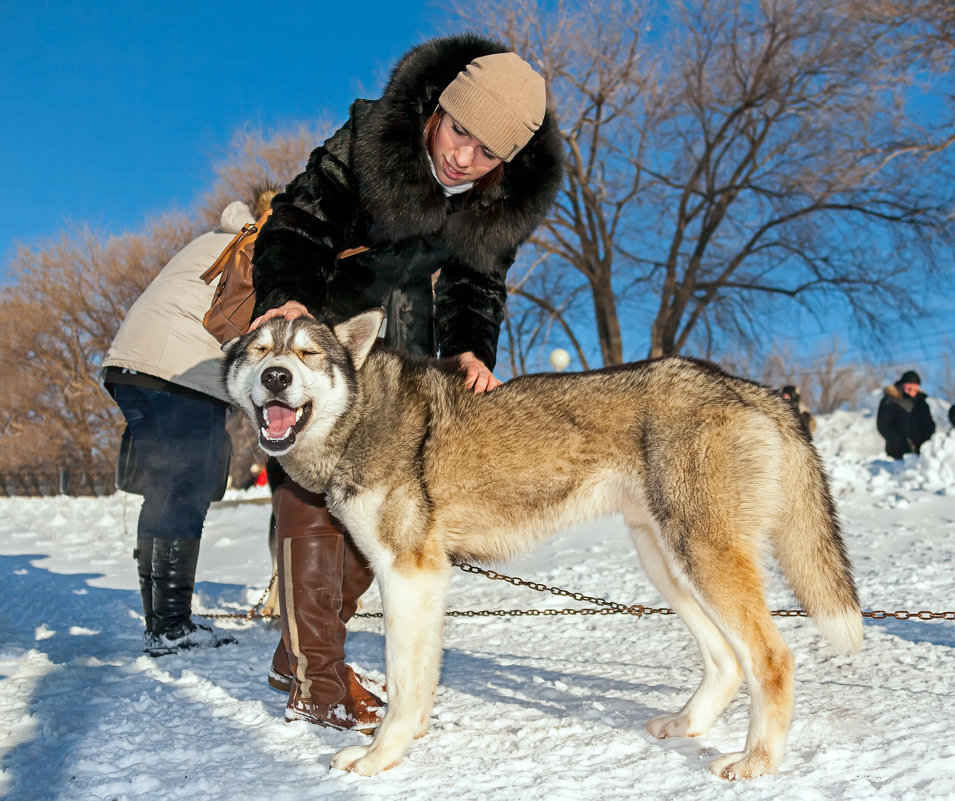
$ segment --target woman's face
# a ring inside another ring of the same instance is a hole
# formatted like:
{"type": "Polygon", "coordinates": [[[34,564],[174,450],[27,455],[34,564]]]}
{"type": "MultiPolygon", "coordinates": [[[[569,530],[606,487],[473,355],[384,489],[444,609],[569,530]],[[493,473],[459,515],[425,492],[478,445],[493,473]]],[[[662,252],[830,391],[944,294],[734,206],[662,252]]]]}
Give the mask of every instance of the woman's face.
{"type": "Polygon", "coordinates": [[[434,138],[431,155],[439,181],[445,186],[452,187],[479,180],[498,165],[501,161],[483,146],[481,142],[467,132],[449,114],[444,114],[434,138]]]}

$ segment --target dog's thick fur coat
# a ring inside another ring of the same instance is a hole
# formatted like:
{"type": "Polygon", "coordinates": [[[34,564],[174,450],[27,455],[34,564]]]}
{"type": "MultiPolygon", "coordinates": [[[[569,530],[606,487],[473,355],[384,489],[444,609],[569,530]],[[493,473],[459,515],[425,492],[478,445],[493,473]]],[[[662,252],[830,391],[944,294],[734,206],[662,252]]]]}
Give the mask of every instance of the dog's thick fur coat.
{"type": "Polygon", "coordinates": [[[483,395],[467,391],[459,374],[373,347],[382,315],[371,311],[332,328],[309,320],[272,321],[231,344],[224,369],[230,394],[260,428],[260,442],[303,487],[326,492],[330,507],[371,561],[378,578],[385,614],[387,713],[371,745],[346,748],[332,759],[333,766],[371,775],[399,763],[413,739],[427,730],[438,680],[445,593],[452,559],[503,560],[577,521],[620,513],[629,527],[648,576],[689,628],[703,653],[703,681],[680,711],[651,719],[647,729],[658,738],[700,735],[714,723],[746,679],[752,699],[745,750],[715,759],[710,769],[733,780],[777,771],[793,709],[793,658],[770,617],[764,595],[761,565],[766,550],[774,553],[790,586],[831,642],[844,650],[858,650],[862,637],[860,608],[824,470],[796,414],[772,389],[726,374],[713,365],[683,358],[666,358],[580,374],[524,376],[483,395]]]}

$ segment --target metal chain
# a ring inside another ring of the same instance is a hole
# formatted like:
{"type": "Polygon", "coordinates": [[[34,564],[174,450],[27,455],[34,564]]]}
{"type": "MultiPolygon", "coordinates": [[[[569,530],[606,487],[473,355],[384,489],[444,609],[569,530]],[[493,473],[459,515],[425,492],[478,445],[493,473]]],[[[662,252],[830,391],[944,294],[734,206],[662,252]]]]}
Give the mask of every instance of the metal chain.
{"type": "Polygon", "coordinates": [[[264,591],[259,600],[253,607],[246,612],[242,613],[194,613],[198,616],[211,619],[218,619],[239,618],[251,620],[256,618],[261,619],[270,619],[279,618],[281,615],[263,614],[259,611],[272,589],[277,579],[277,574],[273,572],[269,585],[264,591]]]}
{"type": "MultiPolygon", "coordinates": [[[[664,607],[655,608],[638,604],[628,605],[523,579],[515,576],[510,576],[463,562],[452,561],[453,565],[466,573],[479,574],[492,580],[503,581],[516,586],[524,586],[537,591],[592,604],[600,608],[583,608],[511,610],[449,610],[444,614],[448,617],[505,617],[627,614],[640,618],[647,614],[674,615],[674,610],[664,607]]],[[[918,612],[873,610],[862,612],[862,616],[878,620],[889,618],[901,620],[933,620],[938,619],[955,620],[955,611],[940,612],[924,611],[918,612]]],[[[274,573],[271,582],[256,605],[246,613],[201,614],[202,617],[217,619],[221,618],[272,619],[280,615],[263,615],[259,611],[277,578],[274,573]]],[[[784,617],[808,617],[808,611],[797,609],[771,611],[770,615],[784,617]]],[[[354,617],[365,618],[382,618],[383,612],[357,613],[354,617]]]]}
{"type": "MultiPolygon", "coordinates": [[[[492,580],[501,580],[517,586],[525,586],[535,590],[573,598],[575,600],[586,601],[605,608],[597,610],[581,609],[539,611],[535,610],[507,612],[503,610],[492,612],[458,613],[447,613],[451,616],[493,615],[554,614],[614,614],[625,613],[639,617],[652,614],[671,615],[675,614],[674,610],[665,607],[657,608],[643,606],[638,604],[629,606],[599,598],[595,598],[534,582],[484,569],[470,564],[453,561],[454,565],[465,572],[481,574],[492,580]]],[[[893,618],[901,620],[916,619],[925,620],[940,619],[955,620],[955,612],[939,612],[923,611],[915,613],[902,610],[893,613],[881,610],[862,611],[862,616],[877,619],[893,618]]],[[[808,617],[808,611],[797,609],[791,610],[773,610],[770,615],[785,617],[808,617]]]]}
{"type": "Polygon", "coordinates": [[[874,610],[862,613],[864,617],[869,617],[873,619],[885,619],[890,617],[895,619],[902,620],[916,619],[923,620],[943,619],[946,620],[955,620],[955,611],[942,612],[922,611],[916,613],[903,610],[894,612],[889,612],[881,610],[874,610]]]}
{"type": "MultiPolygon", "coordinates": [[[[639,618],[648,614],[673,615],[673,610],[666,608],[653,608],[638,604],[628,605],[558,588],[512,576],[507,575],[466,563],[452,561],[453,565],[465,572],[483,575],[492,580],[504,581],[515,586],[525,586],[533,590],[592,604],[602,608],[598,609],[528,610],[513,610],[509,611],[499,610],[487,614],[500,615],[512,615],[516,616],[525,614],[564,615],[581,614],[585,615],[602,614],[628,614],[639,618]]],[[[450,616],[472,616],[465,612],[450,616]]],[[[481,613],[474,613],[475,617],[481,613]]]]}

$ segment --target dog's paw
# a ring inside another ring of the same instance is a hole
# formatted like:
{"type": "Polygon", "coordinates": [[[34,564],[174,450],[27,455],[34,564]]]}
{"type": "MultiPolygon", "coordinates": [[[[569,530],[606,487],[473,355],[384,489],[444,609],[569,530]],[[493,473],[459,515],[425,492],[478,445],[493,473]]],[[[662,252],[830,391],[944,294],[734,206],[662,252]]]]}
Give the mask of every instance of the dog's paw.
{"type": "Polygon", "coordinates": [[[659,739],[664,739],[674,737],[692,737],[702,733],[693,729],[689,716],[683,713],[674,713],[653,717],[646,725],[647,731],[653,736],[659,739]]]}
{"type": "Polygon", "coordinates": [[[755,749],[750,752],[741,752],[724,755],[713,760],[708,767],[711,772],[721,778],[731,780],[749,779],[764,775],[770,775],[776,772],[776,766],[766,749],[755,749]]]}
{"type": "Polygon", "coordinates": [[[345,748],[334,755],[331,760],[330,767],[356,773],[363,776],[372,776],[396,766],[400,760],[383,756],[381,749],[376,750],[373,746],[353,746],[345,748]]]}
{"type": "Polygon", "coordinates": [[[351,770],[353,765],[366,754],[371,746],[351,746],[345,748],[333,755],[330,761],[330,767],[341,770],[351,770]]]}
{"type": "Polygon", "coordinates": [[[430,716],[425,716],[420,719],[413,731],[413,739],[417,740],[426,735],[430,728],[430,716]]]}

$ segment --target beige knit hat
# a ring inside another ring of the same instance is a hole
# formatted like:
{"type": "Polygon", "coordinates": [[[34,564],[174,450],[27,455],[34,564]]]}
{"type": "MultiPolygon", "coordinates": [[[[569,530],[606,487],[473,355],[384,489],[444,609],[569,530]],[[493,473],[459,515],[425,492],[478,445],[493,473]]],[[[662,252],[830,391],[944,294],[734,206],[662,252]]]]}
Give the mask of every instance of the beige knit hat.
{"type": "Polygon", "coordinates": [[[528,63],[511,51],[479,57],[473,60],[445,89],[439,97],[439,105],[466,130],[505,163],[511,161],[520,149],[526,145],[542,123],[546,109],[546,94],[545,81],[528,63]]]}

